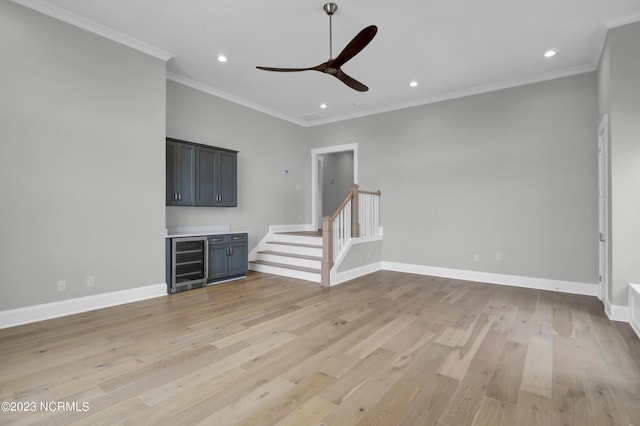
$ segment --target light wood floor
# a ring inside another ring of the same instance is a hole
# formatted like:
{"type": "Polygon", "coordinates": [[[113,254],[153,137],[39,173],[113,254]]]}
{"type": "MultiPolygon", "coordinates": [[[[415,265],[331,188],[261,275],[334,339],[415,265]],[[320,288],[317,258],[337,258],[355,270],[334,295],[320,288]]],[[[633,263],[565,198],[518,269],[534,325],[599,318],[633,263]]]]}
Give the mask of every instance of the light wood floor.
{"type": "Polygon", "coordinates": [[[609,322],[595,298],[382,271],[330,289],[291,279],[253,273],[246,279],[141,302],[8,329],[0,331],[0,401],[37,402],[36,413],[0,413],[0,424],[95,424],[320,425],[619,425],[640,424],[640,342],[627,324],[609,322]],[[38,404],[61,401],[70,403],[66,410],[43,411],[38,404]]]}

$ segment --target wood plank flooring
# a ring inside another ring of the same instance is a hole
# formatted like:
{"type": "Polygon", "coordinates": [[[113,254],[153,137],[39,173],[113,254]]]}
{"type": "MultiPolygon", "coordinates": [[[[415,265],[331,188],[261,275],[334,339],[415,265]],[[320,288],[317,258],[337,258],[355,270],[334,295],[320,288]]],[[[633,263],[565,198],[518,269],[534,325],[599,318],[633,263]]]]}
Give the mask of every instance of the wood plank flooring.
{"type": "Polygon", "coordinates": [[[0,424],[263,425],[581,425],[640,425],[640,342],[627,324],[609,322],[596,298],[383,271],[328,289],[298,280],[252,272],[246,279],[141,302],[0,330],[0,400],[28,412],[0,412],[0,424]]]}

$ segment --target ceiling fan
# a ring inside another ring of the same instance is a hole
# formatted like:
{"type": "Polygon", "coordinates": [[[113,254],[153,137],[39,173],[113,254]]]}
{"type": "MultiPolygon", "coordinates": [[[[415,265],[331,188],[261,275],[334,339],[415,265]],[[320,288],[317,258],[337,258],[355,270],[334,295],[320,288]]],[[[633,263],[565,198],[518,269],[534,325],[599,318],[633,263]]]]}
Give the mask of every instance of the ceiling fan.
{"type": "Polygon", "coordinates": [[[305,68],[277,68],[256,66],[260,70],[280,72],[294,72],[314,70],[332,75],[353,89],[362,92],[368,91],[368,87],[349,76],[341,70],[341,66],[351,59],[366,47],[371,41],[377,33],[377,27],[374,25],[369,26],[360,31],[349,43],[336,58],[333,58],[332,49],[332,17],[338,7],[336,3],[327,3],[322,7],[329,17],[329,35],[330,59],[322,64],[313,67],[305,68]]]}

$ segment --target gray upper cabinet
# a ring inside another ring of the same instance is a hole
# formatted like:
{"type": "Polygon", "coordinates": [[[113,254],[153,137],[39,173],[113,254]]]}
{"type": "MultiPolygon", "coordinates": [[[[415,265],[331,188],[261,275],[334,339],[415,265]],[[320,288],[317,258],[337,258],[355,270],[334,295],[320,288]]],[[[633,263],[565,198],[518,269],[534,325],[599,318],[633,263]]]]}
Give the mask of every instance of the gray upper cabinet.
{"type": "Polygon", "coordinates": [[[195,167],[196,151],[194,146],[187,145],[179,143],[167,141],[166,148],[166,204],[178,206],[190,206],[195,204],[195,190],[196,186],[195,179],[195,167]]]}
{"type": "Polygon", "coordinates": [[[167,138],[167,205],[188,205],[218,207],[237,207],[237,151],[223,149],[167,138]],[[190,173],[192,185],[191,192],[184,192],[191,195],[189,200],[184,196],[176,195],[176,175],[188,182],[187,173],[190,173]],[[182,152],[181,147],[187,147],[192,153],[192,166],[188,167],[182,163],[187,160],[176,159],[182,152]]]}
{"type": "Polygon", "coordinates": [[[218,196],[217,201],[219,206],[228,207],[233,207],[237,206],[237,155],[238,154],[220,151],[217,155],[215,163],[218,174],[216,176],[216,189],[218,196]]]}
{"type": "Polygon", "coordinates": [[[237,153],[224,151],[216,149],[201,147],[197,147],[197,166],[196,170],[197,178],[197,188],[196,205],[201,206],[228,207],[233,207],[237,206],[237,153]]]}

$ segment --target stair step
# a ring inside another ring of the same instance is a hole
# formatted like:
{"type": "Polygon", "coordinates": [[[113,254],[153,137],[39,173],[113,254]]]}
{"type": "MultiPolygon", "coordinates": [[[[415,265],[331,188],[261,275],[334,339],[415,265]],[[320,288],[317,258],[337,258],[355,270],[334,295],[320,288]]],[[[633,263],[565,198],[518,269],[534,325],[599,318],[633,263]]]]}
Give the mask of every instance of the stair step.
{"type": "Polygon", "coordinates": [[[323,250],[321,245],[317,245],[298,243],[290,243],[279,241],[269,241],[264,247],[266,250],[280,252],[289,254],[304,255],[309,256],[322,257],[322,250],[323,250]]]}
{"type": "Polygon", "coordinates": [[[310,268],[286,264],[273,262],[258,260],[252,260],[251,263],[269,266],[286,269],[290,269],[298,271],[318,274],[322,274],[320,269],[310,268]]]}
{"type": "Polygon", "coordinates": [[[267,244],[271,244],[284,245],[299,247],[312,248],[322,249],[322,245],[310,244],[296,243],[292,242],[274,241],[267,241],[267,244]]]}
{"type": "Polygon", "coordinates": [[[322,261],[322,257],[309,255],[290,253],[282,252],[270,250],[263,250],[265,251],[260,251],[257,253],[261,254],[265,254],[277,256],[290,257],[300,259],[310,260],[317,261],[322,261]]]}
{"type": "Polygon", "coordinates": [[[302,233],[296,232],[298,233],[275,233],[271,235],[271,241],[275,241],[293,244],[322,245],[322,236],[314,234],[302,233]]]}
{"type": "Polygon", "coordinates": [[[305,236],[318,237],[322,237],[322,232],[320,231],[292,231],[290,232],[277,232],[274,234],[286,235],[305,236]]]}

